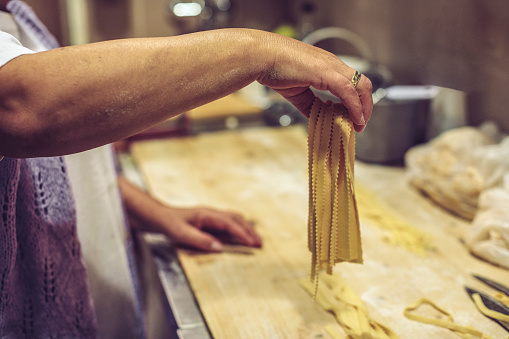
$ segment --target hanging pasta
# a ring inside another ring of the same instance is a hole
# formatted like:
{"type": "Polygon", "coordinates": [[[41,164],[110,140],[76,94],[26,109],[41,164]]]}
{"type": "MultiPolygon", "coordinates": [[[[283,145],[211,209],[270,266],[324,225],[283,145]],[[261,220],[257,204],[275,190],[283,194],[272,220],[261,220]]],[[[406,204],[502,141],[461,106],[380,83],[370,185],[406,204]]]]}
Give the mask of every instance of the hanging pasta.
{"type": "Polygon", "coordinates": [[[316,280],[319,272],[325,269],[327,273],[331,275],[334,264],[344,261],[362,263],[362,253],[358,213],[355,198],[353,177],[354,173],[355,147],[355,136],[353,125],[344,106],[330,102],[323,103],[320,99],[316,99],[312,107],[309,119],[308,134],[309,193],[308,245],[312,255],[312,264],[311,277],[316,280]]]}

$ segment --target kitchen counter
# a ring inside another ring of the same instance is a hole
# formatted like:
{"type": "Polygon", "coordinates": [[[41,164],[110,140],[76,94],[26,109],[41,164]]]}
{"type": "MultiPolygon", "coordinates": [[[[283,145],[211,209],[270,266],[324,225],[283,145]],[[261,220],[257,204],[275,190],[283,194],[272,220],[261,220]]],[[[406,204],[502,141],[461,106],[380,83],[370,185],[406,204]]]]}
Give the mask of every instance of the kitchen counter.
{"type": "MultiPolygon", "coordinates": [[[[324,326],[331,325],[342,331],[332,315],[321,309],[299,285],[297,280],[310,275],[311,257],[307,247],[307,222],[308,196],[306,131],[301,125],[277,129],[265,127],[202,134],[192,137],[136,142],[131,150],[152,195],[161,201],[180,206],[205,205],[242,212],[252,222],[265,241],[263,249],[253,250],[251,254],[235,253],[207,254],[179,248],[177,255],[211,334],[216,338],[328,338],[324,326]]],[[[455,334],[445,329],[408,320],[403,315],[403,309],[419,298],[426,297],[451,313],[458,324],[469,325],[496,338],[507,337],[507,333],[498,325],[479,313],[464,290],[464,285],[491,292],[469,275],[476,273],[501,282],[509,282],[509,272],[484,262],[470,255],[460,239],[470,224],[449,214],[425,198],[406,183],[404,169],[364,164],[359,161],[356,165],[356,182],[374,193],[387,208],[430,237],[434,249],[420,255],[387,241],[387,234],[370,220],[364,219],[360,209],[364,259],[364,265],[344,263],[336,265],[334,274],[340,274],[362,299],[371,317],[394,330],[401,338],[458,338],[455,334]]]]}

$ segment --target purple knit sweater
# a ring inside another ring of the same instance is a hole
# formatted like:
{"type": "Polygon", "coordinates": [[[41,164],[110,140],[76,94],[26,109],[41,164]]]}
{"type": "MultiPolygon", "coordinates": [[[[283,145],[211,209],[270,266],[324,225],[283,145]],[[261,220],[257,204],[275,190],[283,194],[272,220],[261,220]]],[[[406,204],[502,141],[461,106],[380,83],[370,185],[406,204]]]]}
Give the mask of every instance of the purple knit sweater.
{"type": "Polygon", "coordinates": [[[82,261],[79,242],[77,238],[74,205],[67,177],[63,158],[11,159],[5,157],[0,164],[0,338],[82,338],[97,337],[95,316],[88,292],[85,268],[82,261]]]}
{"type": "MultiPolygon", "coordinates": [[[[0,164],[0,338],[97,338],[97,333],[95,316],[88,290],[86,273],[77,236],[75,208],[63,158],[49,158],[17,159],[4,158],[0,164]]],[[[35,16],[29,7],[21,1],[14,0],[8,3],[7,8],[19,21],[24,22],[48,49],[57,47],[57,42],[35,16]]]]}

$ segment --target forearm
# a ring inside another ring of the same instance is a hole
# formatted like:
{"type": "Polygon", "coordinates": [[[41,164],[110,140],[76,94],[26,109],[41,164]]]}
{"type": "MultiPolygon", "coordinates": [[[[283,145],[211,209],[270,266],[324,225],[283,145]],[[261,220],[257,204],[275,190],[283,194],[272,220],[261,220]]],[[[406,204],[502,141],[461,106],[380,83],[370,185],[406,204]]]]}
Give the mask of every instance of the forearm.
{"type": "Polygon", "coordinates": [[[85,150],[123,138],[145,129],[165,119],[233,92],[257,79],[264,67],[263,53],[252,53],[253,49],[263,46],[255,31],[233,30],[204,32],[183,37],[120,40],[65,48],[18,57],[0,69],[0,116],[4,122],[0,128],[0,154],[17,157],[65,154],[85,150]]]}
{"type": "Polygon", "coordinates": [[[164,233],[164,227],[159,222],[160,220],[164,220],[164,208],[158,201],[154,199],[146,192],[137,187],[131,183],[124,177],[120,176],[118,180],[119,187],[126,212],[129,219],[131,228],[137,231],[157,233],[164,233]]]}
{"type": "Polygon", "coordinates": [[[277,34],[247,29],[225,29],[167,38],[121,40],[59,49],[31,55],[23,55],[0,67],[0,154],[15,157],[49,156],[78,152],[118,140],[143,130],[165,119],[233,92],[255,80],[278,91],[304,114],[308,114],[315,97],[309,87],[329,91],[340,99],[349,112],[357,131],[362,131],[372,112],[371,82],[363,76],[356,88],[350,81],[354,71],[334,55],[323,50],[277,34]]]}

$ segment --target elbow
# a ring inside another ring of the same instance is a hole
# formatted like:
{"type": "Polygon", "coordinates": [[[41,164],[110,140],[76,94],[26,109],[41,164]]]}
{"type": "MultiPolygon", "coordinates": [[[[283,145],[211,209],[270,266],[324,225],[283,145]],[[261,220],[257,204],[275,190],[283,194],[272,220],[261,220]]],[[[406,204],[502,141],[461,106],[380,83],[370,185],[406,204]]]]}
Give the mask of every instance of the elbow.
{"type": "Polygon", "coordinates": [[[0,155],[15,158],[24,158],[54,155],[48,152],[48,143],[52,139],[48,137],[56,133],[51,129],[55,119],[54,114],[49,114],[57,109],[49,103],[54,101],[49,94],[49,84],[36,80],[25,73],[35,66],[27,67],[27,63],[19,64],[22,59],[26,61],[33,55],[23,55],[0,67],[0,155]]]}
{"type": "Polygon", "coordinates": [[[0,118],[2,122],[0,126],[0,154],[4,156],[15,158],[24,158],[40,156],[44,155],[45,140],[44,136],[48,134],[47,129],[47,122],[41,123],[41,119],[37,117],[36,113],[26,108],[15,100],[6,100],[0,99],[0,118]]]}

